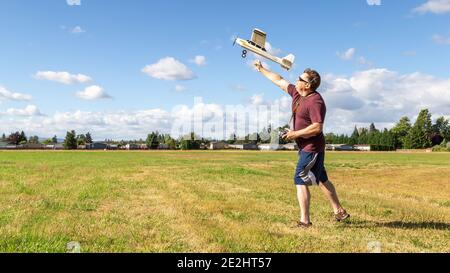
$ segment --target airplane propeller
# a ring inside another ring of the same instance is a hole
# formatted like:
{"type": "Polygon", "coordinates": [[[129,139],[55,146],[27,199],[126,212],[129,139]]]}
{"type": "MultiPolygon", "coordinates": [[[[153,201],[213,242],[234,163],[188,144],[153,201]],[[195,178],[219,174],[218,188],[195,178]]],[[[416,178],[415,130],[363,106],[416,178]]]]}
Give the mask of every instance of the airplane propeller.
{"type": "Polygon", "coordinates": [[[238,38],[238,35],[233,35],[232,37],[233,43],[233,45],[234,47],[238,38]]]}

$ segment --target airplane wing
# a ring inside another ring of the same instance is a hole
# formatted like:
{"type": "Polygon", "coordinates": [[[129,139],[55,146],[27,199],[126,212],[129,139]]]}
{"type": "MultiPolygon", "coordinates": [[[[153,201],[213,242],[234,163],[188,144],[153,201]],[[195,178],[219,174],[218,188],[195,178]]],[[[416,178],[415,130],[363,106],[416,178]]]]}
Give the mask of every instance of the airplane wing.
{"type": "Polygon", "coordinates": [[[253,32],[251,41],[254,43],[260,48],[264,50],[265,49],[266,37],[266,33],[258,29],[254,29],[253,32]]]}

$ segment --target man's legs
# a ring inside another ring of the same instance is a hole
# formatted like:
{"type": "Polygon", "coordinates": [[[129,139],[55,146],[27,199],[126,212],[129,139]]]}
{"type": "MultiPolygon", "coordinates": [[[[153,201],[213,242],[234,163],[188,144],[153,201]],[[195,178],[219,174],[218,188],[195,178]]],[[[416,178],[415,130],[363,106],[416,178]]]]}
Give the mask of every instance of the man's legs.
{"type": "Polygon", "coordinates": [[[324,183],[319,183],[319,185],[324,194],[326,195],[330,202],[334,212],[336,214],[343,210],[343,209],[339,201],[339,199],[334,186],[330,181],[328,181],[324,183]]]}
{"type": "Polygon", "coordinates": [[[309,213],[310,205],[310,199],[311,197],[310,192],[308,186],[304,185],[297,185],[297,194],[298,200],[300,207],[300,217],[300,222],[304,224],[310,224],[310,211],[309,213]]]}

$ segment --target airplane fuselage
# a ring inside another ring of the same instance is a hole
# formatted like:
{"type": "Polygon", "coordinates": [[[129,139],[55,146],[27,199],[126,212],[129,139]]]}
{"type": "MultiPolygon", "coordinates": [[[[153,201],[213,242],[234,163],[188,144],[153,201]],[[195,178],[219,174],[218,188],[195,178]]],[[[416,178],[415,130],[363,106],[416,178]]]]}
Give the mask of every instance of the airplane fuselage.
{"type": "Polygon", "coordinates": [[[265,50],[255,45],[250,41],[237,38],[236,43],[245,49],[250,51],[265,58],[277,63],[281,65],[284,69],[289,70],[291,69],[292,63],[291,63],[287,60],[282,59],[278,57],[274,56],[270,54],[265,50]]]}

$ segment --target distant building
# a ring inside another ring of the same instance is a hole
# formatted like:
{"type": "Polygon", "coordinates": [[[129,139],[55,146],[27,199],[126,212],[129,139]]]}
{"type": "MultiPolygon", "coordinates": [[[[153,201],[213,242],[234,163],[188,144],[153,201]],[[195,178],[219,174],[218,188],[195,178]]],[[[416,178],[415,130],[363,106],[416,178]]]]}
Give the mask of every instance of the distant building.
{"type": "Polygon", "coordinates": [[[137,150],[139,149],[139,145],[131,143],[127,144],[125,146],[126,151],[127,150],[137,150]]]}
{"type": "Polygon", "coordinates": [[[371,145],[354,145],[354,150],[359,151],[371,151],[371,145]]]}
{"type": "Polygon", "coordinates": [[[282,145],[278,144],[262,144],[258,145],[258,147],[260,150],[267,151],[273,151],[282,150],[285,148],[282,145]]]}
{"type": "Polygon", "coordinates": [[[19,148],[19,146],[17,145],[12,144],[8,144],[6,147],[7,150],[15,150],[19,148]]]}
{"type": "Polygon", "coordinates": [[[342,145],[337,147],[336,146],[335,151],[354,151],[354,147],[351,145],[342,145]]]}
{"type": "Polygon", "coordinates": [[[336,144],[326,144],[325,149],[328,151],[334,151],[336,146],[334,145],[336,144]]]}
{"type": "Polygon", "coordinates": [[[34,143],[27,143],[22,146],[23,149],[27,149],[34,150],[44,149],[44,145],[39,143],[40,144],[34,143]]]}
{"type": "Polygon", "coordinates": [[[109,144],[107,149],[110,150],[118,150],[119,146],[115,144],[109,144]]]}
{"type": "Polygon", "coordinates": [[[216,150],[225,149],[226,147],[226,143],[222,142],[211,142],[209,146],[209,149],[212,150],[216,150]]]}
{"type": "Polygon", "coordinates": [[[147,144],[138,144],[138,149],[143,150],[147,150],[148,148],[147,144]]]}
{"type": "Polygon", "coordinates": [[[162,143],[161,142],[158,146],[158,150],[168,150],[169,149],[169,145],[162,143]]]}
{"type": "Polygon", "coordinates": [[[250,150],[258,150],[258,145],[256,144],[231,144],[227,146],[231,149],[250,150]]]}
{"type": "Polygon", "coordinates": [[[288,150],[293,150],[298,151],[299,148],[297,144],[295,143],[289,143],[282,146],[285,148],[283,149],[288,150]]]}
{"type": "Polygon", "coordinates": [[[94,142],[96,143],[92,143],[86,144],[86,149],[91,150],[104,150],[108,148],[108,145],[106,143],[98,142],[94,142]]]}
{"type": "Polygon", "coordinates": [[[2,141],[0,141],[0,151],[2,149],[6,149],[7,145],[8,147],[8,142],[2,141]]]}
{"type": "Polygon", "coordinates": [[[44,149],[51,150],[63,150],[64,148],[63,144],[62,143],[58,143],[56,144],[49,144],[44,146],[44,149]]]}
{"type": "Polygon", "coordinates": [[[354,149],[352,145],[342,144],[326,144],[326,150],[331,151],[353,151],[354,149]]]}

